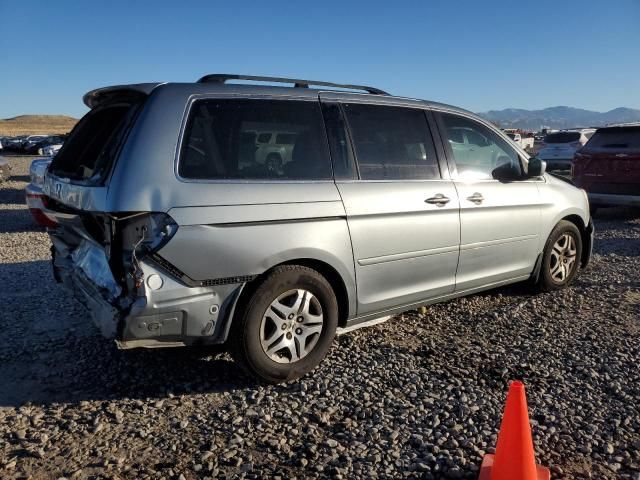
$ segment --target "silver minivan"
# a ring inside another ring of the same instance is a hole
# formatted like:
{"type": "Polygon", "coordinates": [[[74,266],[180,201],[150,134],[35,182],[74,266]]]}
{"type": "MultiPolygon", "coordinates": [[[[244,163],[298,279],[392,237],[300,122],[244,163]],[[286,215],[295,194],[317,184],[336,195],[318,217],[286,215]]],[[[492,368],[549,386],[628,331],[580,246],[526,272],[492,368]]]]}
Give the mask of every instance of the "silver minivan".
{"type": "Polygon", "coordinates": [[[533,288],[551,290],[566,287],[590,260],[593,232],[585,192],[545,172],[545,163],[526,154],[490,123],[465,110],[433,102],[395,97],[375,88],[293,79],[213,74],[192,83],[153,83],[108,87],[89,92],[83,99],[91,110],[78,123],[47,171],[44,186],[48,213],[59,226],[51,229],[54,276],[84,304],[104,336],[115,340],[120,348],[226,344],[236,359],[261,380],[273,383],[297,378],[314,368],[325,356],[338,329],[357,326],[401,311],[528,279],[533,288]],[[260,131],[278,137],[279,161],[267,162],[260,131]]]}

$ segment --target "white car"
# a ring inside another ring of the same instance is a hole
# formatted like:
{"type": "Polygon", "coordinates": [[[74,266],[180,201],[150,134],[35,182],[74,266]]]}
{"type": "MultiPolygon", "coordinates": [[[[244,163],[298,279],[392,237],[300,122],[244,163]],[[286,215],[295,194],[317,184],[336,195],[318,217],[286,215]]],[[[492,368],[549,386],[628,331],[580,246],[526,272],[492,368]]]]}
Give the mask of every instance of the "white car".
{"type": "Polygon", "coordinates": [[[53,145],[48,145],[42,148],[40,148],[38,154],[41,155],[49,157],[55,156],[58,152],[62,146],[62,144],[51,144],[53,145]]]}
{"type": "Polygon", "coordinates": [[[546,162],[548,170],[556,169],[567,170],[571,168],[572,160],[576,151],[584,146],[597,129],[591,128],[587,129],[577,129],[565,130],[549,133],[545,136],[537,157],[546,162]]]}

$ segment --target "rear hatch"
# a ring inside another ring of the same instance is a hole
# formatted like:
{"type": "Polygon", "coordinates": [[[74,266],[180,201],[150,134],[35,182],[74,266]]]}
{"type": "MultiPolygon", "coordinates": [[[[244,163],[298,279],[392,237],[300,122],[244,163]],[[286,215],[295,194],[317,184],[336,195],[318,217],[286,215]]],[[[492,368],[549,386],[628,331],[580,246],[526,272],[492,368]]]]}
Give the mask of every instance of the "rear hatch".
{"type": "Polygon", "coordinates": [[[91,312],[94,320],[106,337],[116,337],[121,326],[118,322],[130,309],[134,302],[144,302],[143,277],[139,262],[145,255],[155,252],[170,238],[177,228],[169,216],[163,213],[145,212],[110,212],[105,207],[109,182],[121,152],[151,89],[147,92],[140,88],[128,86],[96,90],[85,95],[85,103],[92,108],[78,123],[51,164],[45,176],[43,192],[46,197],[46,214],[56,220],[58,226],[48,230],[52,243],[53,267],[55,279],[64,284],[91,312]]]}
{"type": "Polygon", "coordinates": [[[640,195],[640,125],[636,126],[610,127],[600,129],[596,132],[585,146],[574,156],[573,173],[576,183],[590,193],[596,193],[626,195],[640,195]]]}
{"type": "Polygon", "coordinates": [[[554,159],[571,159],[576,149],[580,148],[582,145],[580,141],[582,133],[574,131],[562,131],[560,132],[556,132],[546,135],[543,141],[544,144],[539,152],[541,158],[553,160],[554,159]]]}

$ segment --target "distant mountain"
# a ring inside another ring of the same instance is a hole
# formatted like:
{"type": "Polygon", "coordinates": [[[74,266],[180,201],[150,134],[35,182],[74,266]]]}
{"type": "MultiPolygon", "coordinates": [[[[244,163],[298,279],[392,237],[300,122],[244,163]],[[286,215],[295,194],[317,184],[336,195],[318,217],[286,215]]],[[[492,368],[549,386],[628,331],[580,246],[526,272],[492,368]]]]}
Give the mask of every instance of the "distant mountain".
{"type": "Polygon", "coordinates": [[[564,128],[598,126],[602,126],[613,123],[640,122],[640,110],[622,107],[605,112],[598,112],[564,106],[557,106],[538,110],[513,109],[495,110],[478,113],[483,117],[499,125],[503,128],[520,128],[526,130],[538,130],[542,127],[547,127],[559,129],[564,128]]]}
{"type": "Polygon", "coordinates": [[[63,115],[22,115],[20,116],[4,119],[0,119],[0,135],[11,135],[34,134],[57,134],[69,132],[77,122],[75,118],[63,115]]]}

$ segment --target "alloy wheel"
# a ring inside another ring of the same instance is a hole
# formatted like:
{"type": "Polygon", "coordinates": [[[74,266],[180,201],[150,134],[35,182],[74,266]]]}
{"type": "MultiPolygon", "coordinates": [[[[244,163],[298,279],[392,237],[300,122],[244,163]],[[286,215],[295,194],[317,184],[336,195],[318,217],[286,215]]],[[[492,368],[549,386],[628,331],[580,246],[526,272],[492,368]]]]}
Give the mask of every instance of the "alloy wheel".
{"type": "Polygon", "coordinates": [[[263,351],[272,361],[279,363],[294,363],[305,357],[312,352],[320,337],[324,323],[322,307],[318,299],[310,291],[302,289],[296,289],[285,292],[277,297],[269,306],[263,315],[260,327],[260,340],[263,351]]]}
{"type": "Polygon", "coordinates": [[[563,283],[571,275],[576,264],[576,259],[577,253],[576,242],[573,236],[569,233],[564,233],[558,238],[553,247],[549,265],[549,270],[552,280],[557,283],[563,283]]]}

